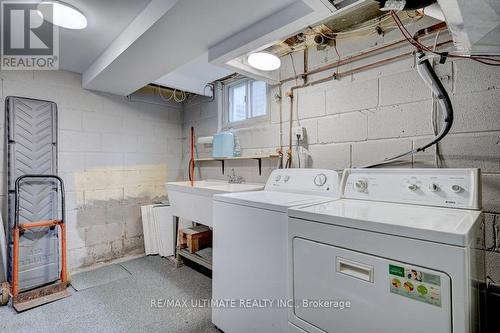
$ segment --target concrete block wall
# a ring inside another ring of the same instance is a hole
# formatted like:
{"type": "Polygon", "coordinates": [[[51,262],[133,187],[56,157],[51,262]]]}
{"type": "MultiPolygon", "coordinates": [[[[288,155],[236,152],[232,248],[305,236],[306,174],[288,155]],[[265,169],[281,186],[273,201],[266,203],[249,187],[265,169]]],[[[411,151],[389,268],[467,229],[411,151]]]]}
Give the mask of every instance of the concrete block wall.
{"type": "MultiPolygon", "coordinates": [[[[140,213],[140,205],[166,199],[165,181],[183,178],[181,165],[182,151],[179,147],[182,141],[182,110],[178,104],[166,105],[134,101],[130,98],[91,92],[81,88],[81,75],[64,71],[4,71],[0,73],[1,85],[1,130],[5,130],[4,117],[4,101],[7,96],[18,96],[42,99],[56,102],[58,107],[58,142],[59,174],[64,179],[66,187],[69,267],[75,269],[129,255],[143,253],[142,223],[140,213]]],[[[6,200],[2,201],[2,216],[6,219],[6,200]]],[[[1,170],[4,183],[6,170],[4,165],[1,170]]],[[[4,184],[2,195],[4,200],[7,188],[4,184]]],[[[5,160],[5,149],[3,141],[1,147],[5,160]]]]}
{"type": "MultiPolygon", "coordinates": [[[[295,90],[294,95],[293,125],[300,125],[306,128],[306,139],[302,146],[309,152],[308,167],[340,170],[350,167],[361,167],[407,151],[429,141],[433,138],[432,111],[435,103],[430,90],[421,79],[416,70],[414,57],[409,57],[335,80],[295,90]]],[[[500,284],[500,68],[487,66],[468,60],[457,60],[435,65],[437,73],[450,95],[454,106],[455,120],[451,132],[439,145],[442,167],[458,168],[467,167],[481,168],[483,173],[483,206],[485,213],[484,232],[487,261],[487,275],[500,284]]],[[[293,86],[303,84],[302,79],[286,81],[280,86],[271,87],[269,98],[270,118],[262,122],[235,129],[243,148],[243,154],[251,154],[257,151],[273,151],[283,143],[285,151],[288,147],[289,115],[290,100],[284,95],[293,86]],[[281,91],[282,99],[277,101],[273,96],[281,91]]],[[[203,135],[211,135],[217,131],[217,107],[223,103],[212,102],[194,107],[185,106],[184,138],[188,127],[192,125],[203,135]]],[[[361,50],[402,38],[398,31],[389,31],[382,35],[337,40],[337,48],[342,58],[361,50]]],[[[404,158],[401,162],[387,167],[435,167],[435,146],[422,153],[404,158]]],[[[328,64],[335,64],[338,55],[331,47],[319,52],[315,47],[307,50],[309,70],[328,64]]],[[[265,181],[275,163],[269,163],[260,178],[253,161],[232,163],[237,174],[241,174],[251,181],[265,181]]],[[[297,52],[282,58],[281,79],[295,76],[291,60],[293,56],[296,72],[303,73],[303,52],[297,52]]],[[[412,50],[408,45],[338,68],[340,73],[358,66],[412,50]]],[[[217,162],[203,164],[199,170],[202,178],[222,178],[217,162]]],[[[335,69],[309,76],[309,82],[332,75],[335,69]]],[[[428,20],[421,20],[412,28],[412,32],[433,22],[428,20]]],[[[210,154],[210,150],[197,146],[200,154],[210,154]]],[[[442,33],[438,41],[449,39],[449,35],[442,33]]],[[[432,38],[422,40],[428,44],[434,42],[432,38]]]]}

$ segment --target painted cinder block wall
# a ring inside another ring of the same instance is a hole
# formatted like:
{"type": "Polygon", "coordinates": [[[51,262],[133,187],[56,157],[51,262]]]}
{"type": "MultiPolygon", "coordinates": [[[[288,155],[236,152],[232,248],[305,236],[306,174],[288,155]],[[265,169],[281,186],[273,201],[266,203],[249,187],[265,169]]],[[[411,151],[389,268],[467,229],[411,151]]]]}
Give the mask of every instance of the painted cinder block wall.
{"type": "MultiPolygon", "coordinates": [[[[67,239],[70,269],[82,268],[100,262],[144,252],[140,205],[166,199],[164,182],[182,177],[181,161],[182,111],[179,105],[165,105],[132,101],[125,97],[96,93],[81,89],[81,75],[64,71],[4,71],[0,73],[1,85],[1,131],[4,140],[4,101],[7,96],[19,96],[54,101],[58,107],[58,143],[59,175],[65,180],[67,207],[67,239]]],[[[2,187],[2,215],[5,221],[7,208],[5,199],[6,189],[5,183],[2,187]]],[[[5,160],[2,166],[2,182],[6,181],[5,160]]],[[[5,147],[2,139],[1,150],[5,159],[5,147]]]]}
{"type": "MultiPolygon", "coordinates": [[[[431,117],[434,102],[431,92],[420,78],[416,70],[414,56],[402,60],[345,77],[294,91],[294,125],[300,125],[306,128],[306,140],[302,145],[310,152],[308,167],[340,170],[351,167],[359,167],[374,163],[419,146],[433,137],[431,117]]],[[[455,114],[455,121],[450,134],[439,144],[442,166],[451,168],[474,167],[481,168],[483,175],[483,208],[485,212],[484,236],[479,245],[486,251],[487,273],[495,282],[500,283],[500,68],[487,66],[468,60],[457,60],[435,65],[436,71],[451,97],[455,114]]],[[[244,155],[262,151],[271,152],[280,146],[280,137],[287,150],[289,121],[289,99],[284,95],[292,86],[303,84],[299,78],[271,88],[269,95],[270,117],[261,123],[234,129],[240,140],[244,155]],[[282,99],[278,100],[273,96],[281,90],[282,99]]],[[[184,165],[187,165],[188,147],[188,127],[194,126],[198,136],[211,135],[218,130],[218,111],[222,104],[219,99],[211,103],[185,106],[184,127],[184,165]]],[[[393,31],[381,36],[358,37],[351,39],[342,39],[337,42],[337,48],[342,58],[361,50],[401,38],[399,31],[393,31]]],[[[268,162],[262,176],[258,176],[255,160],[248,161],[226,162],[226,170],[234,168],[237,174],[242,175],[249,181],[265,182],[274,165],[268,162]]],[[[304,52],[297,52],[282,58],[280,73],[281,79],[293,76],[294,72],[303,73],[304,52]]],[[[332,47],[319,51],[315,48],[309,48],[308,53],[309,70],[337,61],[337,54],[332,47]]],[[[423,153],[405,158],[402,162],[388,167],[434,167],[434,147],[423,153]]],[[[339,67],[340,73],[354,67],[412,50],[406,46],[401,48],[385,52],[360,62],[339,67]]],[[[197,171],[204,178],[216,178],[225,179],[217,162],[204,162],[197,171]]],[[[309,76],[309,81],[332,75],[336,69],[309,76]]],[[[197,149],[200,156],[209,155],[211,150],[199,145],[197,149]]],[[[412,30],[428,25],[433,22],[422,20],[412,30]]],[[[448,34],[442,33],[439,42],[449,39],[448,34]]],[[[433,37],[424,41],[432,46],[433,37]]]]}

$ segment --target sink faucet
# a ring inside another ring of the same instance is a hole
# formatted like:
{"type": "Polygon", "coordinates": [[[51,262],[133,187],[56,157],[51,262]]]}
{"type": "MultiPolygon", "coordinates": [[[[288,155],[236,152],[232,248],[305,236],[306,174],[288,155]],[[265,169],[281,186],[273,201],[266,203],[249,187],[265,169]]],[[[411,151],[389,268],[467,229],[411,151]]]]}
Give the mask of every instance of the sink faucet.
{"type": "Polygon", "coordinates": [[[233,184],[240,184],[245,182],[245,179],[241,176],[237,176],[235,173],[235,171],[233,167],[232,170],[232,175],[228,175],[228,183],[233,184]]]}

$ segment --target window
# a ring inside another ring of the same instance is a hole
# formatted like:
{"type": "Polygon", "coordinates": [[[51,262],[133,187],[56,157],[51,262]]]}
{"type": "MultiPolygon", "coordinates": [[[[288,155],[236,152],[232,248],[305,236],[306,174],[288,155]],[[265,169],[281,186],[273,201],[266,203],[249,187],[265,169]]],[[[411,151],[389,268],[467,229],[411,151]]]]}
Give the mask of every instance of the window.
{"type": "Polygon", "coordinates": [[[230,83],[227,87],[227,123],[235,123],[247,120],[267,116],[267,84],[263,81],[257,81],[250,79],[245,79],[230,83]]]}

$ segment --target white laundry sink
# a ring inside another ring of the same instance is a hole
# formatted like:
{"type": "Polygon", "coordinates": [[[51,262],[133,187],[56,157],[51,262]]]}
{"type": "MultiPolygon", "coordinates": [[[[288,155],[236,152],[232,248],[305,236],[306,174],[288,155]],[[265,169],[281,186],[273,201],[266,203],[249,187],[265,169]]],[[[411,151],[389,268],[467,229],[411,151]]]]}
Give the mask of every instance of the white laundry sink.
{"type": "Polygon", "coordinates": [[[212,205],[213,207],[212,196],[215,194],[252,191],[261,190],[264,188],[264,184],[236,184],[215,180],[202,180],[200,181],[195,181],[193,187],[189,181],[177,182],[172,182],[166,183],[166,188],[173,215],[185,219],[206,225],[212,227],[212,205]]]}

